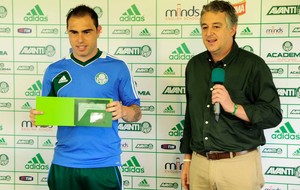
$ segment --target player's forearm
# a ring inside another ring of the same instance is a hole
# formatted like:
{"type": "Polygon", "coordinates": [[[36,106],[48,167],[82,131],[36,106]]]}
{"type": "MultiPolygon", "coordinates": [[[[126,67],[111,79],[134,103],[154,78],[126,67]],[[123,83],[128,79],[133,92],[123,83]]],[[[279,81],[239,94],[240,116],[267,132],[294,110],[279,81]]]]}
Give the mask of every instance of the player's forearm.
{"type": "Polygon", "coordinates": [[[130,106],[123,106],[123,115],[122,119],[127,122],[136,122],[140,120],[142,116],[142,114],[139,106],[134,104],[130,106]]]}

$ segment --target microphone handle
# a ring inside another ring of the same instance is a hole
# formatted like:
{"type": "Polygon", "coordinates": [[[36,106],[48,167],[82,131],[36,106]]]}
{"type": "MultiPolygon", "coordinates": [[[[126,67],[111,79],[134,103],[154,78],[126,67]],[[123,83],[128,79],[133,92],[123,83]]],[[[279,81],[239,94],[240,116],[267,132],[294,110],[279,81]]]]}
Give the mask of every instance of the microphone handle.
{"type": "Polygon", "coordinates": [[[214,109],[215,119],[218,123],[219,120],[220,110],[220,102],[219,104],[218,102],[214,104],[214,109]]]}

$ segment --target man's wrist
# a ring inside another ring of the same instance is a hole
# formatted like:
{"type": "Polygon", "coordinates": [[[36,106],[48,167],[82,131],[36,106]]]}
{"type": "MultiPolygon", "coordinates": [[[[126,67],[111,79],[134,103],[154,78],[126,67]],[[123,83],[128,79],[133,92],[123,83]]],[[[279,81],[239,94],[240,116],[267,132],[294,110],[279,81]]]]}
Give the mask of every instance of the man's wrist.
{"type": "Polygon", "coordinates": [[[238,104],[234,103],[234,109],[232,113],[232,115],[236,115],[237,110],[238,108],[238,104]]]}

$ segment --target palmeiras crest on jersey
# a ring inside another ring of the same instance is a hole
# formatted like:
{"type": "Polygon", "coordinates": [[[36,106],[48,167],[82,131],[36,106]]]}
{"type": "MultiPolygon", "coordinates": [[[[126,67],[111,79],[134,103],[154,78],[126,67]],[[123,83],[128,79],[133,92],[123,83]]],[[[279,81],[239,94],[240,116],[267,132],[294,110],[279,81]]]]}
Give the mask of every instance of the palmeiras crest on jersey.
{"type": "Polygon", "coordinates": [[[103,85],[107,83],[108,81],[108,77],[106,73],[101,72],[99,73],[95,76],[95,80],[98,84],[103,85]]]}

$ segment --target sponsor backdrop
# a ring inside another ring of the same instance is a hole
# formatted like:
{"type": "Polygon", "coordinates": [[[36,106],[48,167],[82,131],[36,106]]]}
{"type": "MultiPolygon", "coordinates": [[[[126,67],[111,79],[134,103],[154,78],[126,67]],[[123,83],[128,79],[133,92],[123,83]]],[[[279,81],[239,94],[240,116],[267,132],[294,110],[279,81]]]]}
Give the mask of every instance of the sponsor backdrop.
{"type": "MultiPolygon", "coordinates": [[[[208,2],[207,0],[147,0],[92,0],[88,1],[78,0],[54,0],[50,1],[36,0],[0,0],[0,7],[0,190],[22,190],[47,189],[46,182],[55,143],[56,126],[33,127],[28,116],[29,110],[35,107],[35,97],[41,94],[41,83],[45,69],[51,63],[63,57],[70,52],[70,48],[65,23],[66,15],[71,8],[83,2],[94,8],[98,15],[103,28],[99,42],[99,48],[126,61],[135,77],[137,88],[142,101],[141,106],[143,113],[143,119],[136,123],[119,122],[119,131],[122,138],[123,183],[126,189],[181,189],[180,174],[182,167],[182,156],[179,152],[179,140],[182,135],[186,102],[185,101],[184,73],[186,64],[191,57],[205,50],[201,38],[201,32],[199,28],[199,17],[202,6],[208,2]]],[[[268,64],[272,72],[281,100],[284,119],[280,125],[266,131],[267,144],[260,148],[263,158],[263,170],[266,182],[263,190],[300,190],[300,37],[300,0],[274,0],[270,1],[256,0],[229,0],[234,4],[239,16],[239,25],[237,33],[237,42],[241,47],[261,56],[268,64]]]]}

